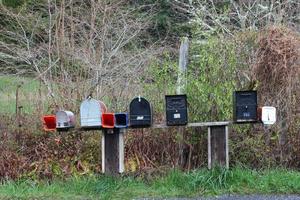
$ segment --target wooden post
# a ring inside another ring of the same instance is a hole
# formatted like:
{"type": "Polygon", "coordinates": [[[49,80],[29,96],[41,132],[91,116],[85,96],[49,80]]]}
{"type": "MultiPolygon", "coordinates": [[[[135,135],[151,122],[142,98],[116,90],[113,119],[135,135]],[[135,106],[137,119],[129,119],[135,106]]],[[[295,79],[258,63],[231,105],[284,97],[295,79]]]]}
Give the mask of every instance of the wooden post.
{"type": "Polygon", "coordinates": [[[103,130],[102,139],[102,172],[109,175],[117,175],[124,172],[124,133],[125,133],[124,129],[105,129],[103,130]]]}
{"type": "MultiPolygon", "coordinates": [[[[178,75],[177,84],[176,93],[179,94],[185,93],[185,89],[187,80],[186,78],[188,59],[188,54],[189,42],[187,37],[184,37],[181,42],[179,58],[179,64],[178,75]]],[[[182,127],[180,127],[178,131],[179,137],[179,166],[182,168],[184,168],[187,162],[187,154],[184,153],[185,145],[186,147],[184,140],[185,140],[184,133],[184,128],[182,127]]]]}
{"type": "Polygon", "coordinates": [[[208,168],[210,169],[215,166],[225,166],[228,170],[229,166],[229,155],[228,134],[228,127],[227,125],[223,125],[221,126],[209,126],[208,129],[208,168]]]}
{"type": "Polygon", "coordinates": [[[19,105],[19,90],[20,90],[22,86],[20,83],[17,87],[16,92],[16,118],[18,129],[16,136],[16,138],[15,138],[17,143],[20,144],[21,130],[20,130],[22,126],[21,114],[22,110],[23,107],[19,105]]]}

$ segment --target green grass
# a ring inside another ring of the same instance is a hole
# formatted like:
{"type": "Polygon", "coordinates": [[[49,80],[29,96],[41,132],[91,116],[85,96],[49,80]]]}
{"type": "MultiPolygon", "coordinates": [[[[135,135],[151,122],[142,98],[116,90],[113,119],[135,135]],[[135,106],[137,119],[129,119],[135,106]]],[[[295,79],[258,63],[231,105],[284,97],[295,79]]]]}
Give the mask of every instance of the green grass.
{"type": "Polygon", "coordinates": [[[226,194],[300,194],[300,172],[282,169],[266,170],[258,171],[240,168],[236,168],[231,170],[215,169],[209,171],[205,169],[184,173],[177,170],[172,171],[167,175],[163,177],[155,177],[151,180],[146,181],[140,178],[126,177],[115,178],[104,176],[96,176],[73,178],[65,180],[58,180],[51,183],[31,181],[27,180],[14,182],[11,181],[5,182],[0,187],[0,198],[8,198],[25,199],[29,198],[38,199],[131,199],[140,197],[159,197],[163,198],[170,197],[189,197],[206,196],[226,194]]]}
{"type": "Polygon", "coordinates": [[[34,103],[37,102],[38,95],[39,81],[28,78],[9,75],[0,75],[0,113],[14,113],[16,108],[15,109],[16,99],[16,93],[17,87],[18,85],[22,85],[22,86],[19,91],[19,97],[20,103],[23,107],[23,112],[32,112],[35,108],[35,107],[34,103]]]}

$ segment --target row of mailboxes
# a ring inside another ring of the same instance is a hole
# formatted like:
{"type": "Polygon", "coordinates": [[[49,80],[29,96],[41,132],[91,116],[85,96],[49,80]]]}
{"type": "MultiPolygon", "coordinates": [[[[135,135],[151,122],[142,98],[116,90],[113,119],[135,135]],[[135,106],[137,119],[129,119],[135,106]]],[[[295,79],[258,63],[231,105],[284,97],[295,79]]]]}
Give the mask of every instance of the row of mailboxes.
{"type": "MultiPolygon", "coordinates": [[[[107,108],[103,102],[90,98],[83,101],[80,107],[80,123],[82,128],[87,129],[112,128],[128,128],[126,127],[139,128],[150,127],[152,124],[152,109],[150,104],[144,97],[136,97],[131,102],[129,106],[129,115],[126,113],[107,113],[107,108]]],[[[261,121],[265,124],[273,124],[276,120],[276,109],[273,107],[266,107],[258,108],[257,103],[257,95],[256,91],[235,91],[233,97],[233,118],[235,123],[245,123],[261,121]]],[[[166,121],[168,126],[186,125],[188,123],[187,102],[187,95],[165,95],[166,107],[166,121]]],[[[75,126],[75,118],[73,113],[69,111],[59,111],[54,115],[49,115],[42,117],[45,125],[44,129],[47,130],[62,129],[60,130],[71,128],[75,126]]]]}
{"type": "MultiPolygon", "coordinates": [[[[152,108],[149,102],[145,98],[141,97],[135,97],[131,102],[129,106],[129,115],[126,113],[107,113],[107,109],[104,103],[100,101],[90,98],[87,99],[82,102],[80,108],[80,124],[83,129],[117,128],[127,128],[130,124],[130,127],[135,128],[141,128],[150,127],[153,122],[152,112],[152,108]]],[[[186,95],[167,95],[166,98],[166,111],[167,125],[184,125],[188,123],[187,114],[187,104],[186,95]]],[[[45,130],[66,130],[75,126],[75,118],[73,113],[69,111],[59,111],[54,115],[47,115],[43,117],[44,127],[45,130]]]]}

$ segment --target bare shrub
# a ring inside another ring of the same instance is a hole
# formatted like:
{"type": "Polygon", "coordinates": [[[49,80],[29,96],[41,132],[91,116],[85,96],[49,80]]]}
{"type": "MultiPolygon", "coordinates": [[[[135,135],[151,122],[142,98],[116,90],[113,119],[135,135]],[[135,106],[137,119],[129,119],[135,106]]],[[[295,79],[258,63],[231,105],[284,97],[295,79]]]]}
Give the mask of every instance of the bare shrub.
{"type": "MultiPolygon", "coordinates": [[[[279,144],[281,151],[281,160],[283,161],[288,159],[285,152],[292,147],[288,145],[288,132],[293,139],[291,131],[297,119],[295,115],[300,97],[299,92],[300,64],[300,37],[298,33],[286,28],[276,26],[278,27],[269,27],[262,31],[258,39],[258,44],[259,46],[256,55],[257,60],[253,68],[254,77],[258,80],[259,84],[258,92],[259,91],[260,102],[264,105],[270,105],[275,106],[278,110],[278,124],[276,130],[279,134],[279,144]]],[[[271,137],[268,134],[267,137],[271,137]]]]}

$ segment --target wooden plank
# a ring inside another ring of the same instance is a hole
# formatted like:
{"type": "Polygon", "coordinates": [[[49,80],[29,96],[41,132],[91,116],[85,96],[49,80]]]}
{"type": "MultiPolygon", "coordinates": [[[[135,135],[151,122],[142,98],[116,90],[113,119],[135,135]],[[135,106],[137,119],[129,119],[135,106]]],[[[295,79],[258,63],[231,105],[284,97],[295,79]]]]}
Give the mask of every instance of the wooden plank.
{"type": "Polygon", "coordinates": [[[211,169],[211,129],[212,128],[208,127],[208,138],[207,136],[208,144],[208,169],[211,169]]]}
{"type": "Polygon", "coordinates": [[[101,143],[101,159],[102,169],[102,173],[105,173],[105,135],[103,130],[102,134],[101,143]]]}
{"type": "Polygon", "coordinates": [[[226,133],[225,131],[226,136],[225,134],[226,151],[226,168],[229,169],[229,135],[228,126],[226,126],[225,129],[226,133]]]}
{"type": "MultiPolygon", "coordinates": [[[[179,59],[178,76],[177,81],[176,94],[182,94],[186,92],[186,88],[187,76],[186,78],[187,71],[188,57],[189,41],[187,37],[184,37],[181,42],[180,50],[179,55],[179,59]]],[[[181,168],[185,168],[187,159],[186,154],[184,154],[184,149],[187,148],[185,142],[185,131],[183,127],[179,127],[178,129],[179,147],[179,154],[180,158],[178,163],[181,168]]]]}
{"type": "Polygon", "coordinates": [[[228,137],[227,126],[211,126],[212,127],[209,127],[210,131],[210,135],[211,155],[211,165],[210,163],[208,167],[211,168],[215,166],[224,166],[227,168],[229,167],[228,150],[228,137]]]}
{"type": "MultiPolygon", "coordinates": [[[[223,121],[219,122],[202,122],[188,123],[187,125],[183,126],[168,126],[165,124],[154,124],[150,127],[149,128],[157,129],[174,128],[182,127],[183,128],[187,128],[192,127],[190,128],[197,127],[201,127],[218,126],[225,126],[233,124],[233,122],[231,121],[223,121]]],[[[99,128],[92,129],[80,128],[76,128],[73,130],[84,131],[92,131],[99,130],[99,128]]],[[[128,127],[128,129],[131,129],[131,127],[128,127]]],[[[136,129],[135,127],[134,129],[136,129]]],[[[104,130],[103,128],[102,130],[104,130]]]]}
{"type": "MultiPolygon", "coordinates": [[[[185,126],[182,127],[202,127],[219,126],[226,126],[232,124],[232,122],[230,121],[225,121],[221,122],[203,122],[189,123],[185,126]]],[[[166,128],[175,127],[177,126],[168,126],[165,124],[154,124],[151,128],[157,129],[162,128],[166,128]]]]}
{"type": "Polygon", "coordinates": [[[176,90],[176,93],[179,94],[185,93],[185,89],[187,80],[186,75],[187,71],[188,57],[189,41],[187,37],[183,37],[185,38],[182,38],[179,55],[179,59],[178,74],[176,90]]]}
{"type": "Polygon", "coordinates": [[[125,171],[124,162],[124,135],[126,131],[124,130],[126,129],[120,129],[119,138],[119,173],[123,173],[125,171]]]}
{"type": "Polygon", "coordinates": [[[102,148],[104,151],[104,157],[102,161],[103,163],[104,161],[103,172],[106,174],[111,175],[115,175],[119,174],[120,167],[119,166],[119,160],[120,162],[119,153],[119,137],[120,133],[119,129],[106,129],[103,131],[104,143],[104,147],[102,148]]]}
{"type": "Polygon", "coordinates": [[[116,175],[125,171],[124,166],[124,137],[125,129],[103,129],[102,142],[102,172],[109,175],[116,175]]]}

